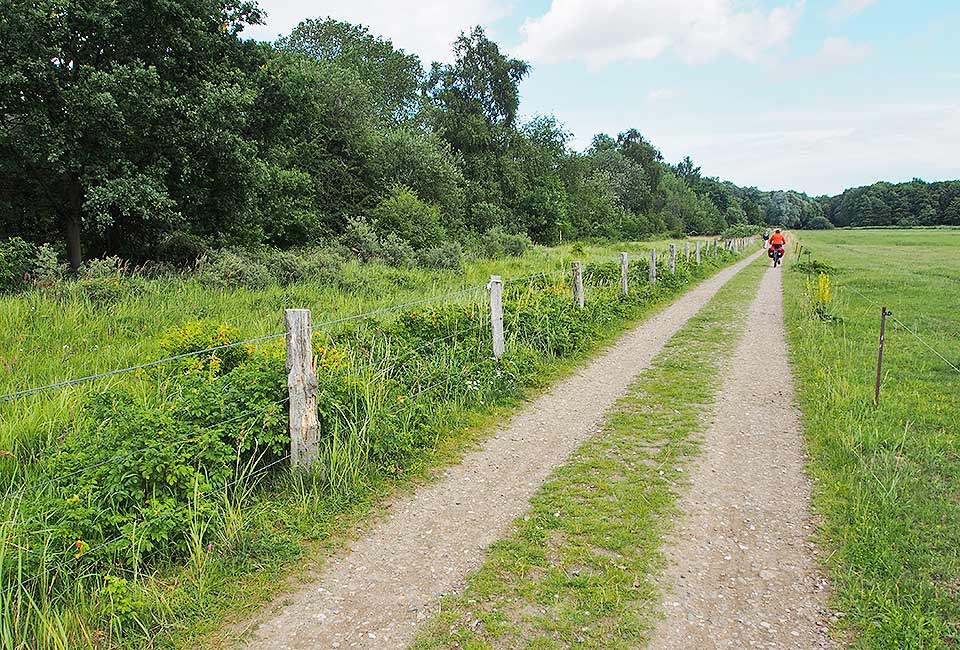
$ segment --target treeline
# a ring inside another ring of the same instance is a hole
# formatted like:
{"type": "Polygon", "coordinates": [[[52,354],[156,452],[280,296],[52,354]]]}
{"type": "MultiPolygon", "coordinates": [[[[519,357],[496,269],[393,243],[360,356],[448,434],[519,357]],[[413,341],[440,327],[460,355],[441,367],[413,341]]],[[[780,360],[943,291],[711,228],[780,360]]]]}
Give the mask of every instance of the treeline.
{"type": "Polygon", "coordinates": [[[116,255],[135,262],[151,259],[187,264],[211,248],[268,246],[283,249],[342,238],[349,231],[370,233],[392,250],[428,251],[444,242],[471,243],[492,232],[527,237],[540,244],[585,238],[633,239],[659,233],[718,233],[735,225],[771,223],[800,228],[824,219],[822,204],[796,192],[763,192],[704,177],[689,158],[674,166],[636,129],[596,135],[587,151],[572,151],[569,132],[551,115],[520,119],[520,83],[531,72],[528,63],[508,57],[479,27],[457,39],[453,62],[429,66],[360,26],[334,20],[307,20],[273,44],[241,38],[244,27],[263,21],[256,3],[215,0],[174,0],[151,4],[0,1],[0,239],[18,237],[35,244],[48,242],[76,268],[85,257],[116,255]]]}
{"type": "Polygon", "coordinates": [[[840,227],[894,226],[901,227],[948,225],[960,227],[960,181],[928,182],[916,178],[912,182],[896,184],[879,182],[869,186],[850,189],[835,197],[824,197],[820,199],[826,216],[833,225],[840,227]]]}

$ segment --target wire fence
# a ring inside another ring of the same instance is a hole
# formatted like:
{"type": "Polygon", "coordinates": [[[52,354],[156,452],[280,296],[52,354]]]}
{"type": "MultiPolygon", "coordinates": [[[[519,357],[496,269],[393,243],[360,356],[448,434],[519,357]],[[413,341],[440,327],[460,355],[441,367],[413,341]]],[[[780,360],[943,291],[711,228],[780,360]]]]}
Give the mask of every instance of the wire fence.
{"type": "MultiPolygon", "coordinates": [[[[954,371],[960,374],[960,366],[952,362],[913,329],[896,317],[895,313],[891,312],[887,312],[887,316],[931,352],[945,364],[954,371]]],[[[849,284],[845,283],[836,283],[841,287],[850,290],[859,296],[865,301],[879,309],[883,307],[880,303],[872,299],[856,288],[849,284]]]]}
{"type": "MultiPolygon", "coordinates": [[[[266,415],[272,410],[291,403],[291,397],[287,396],[211,424],[206,424],[187,433],[167,440],[158,439],[132,450],[122,451],[87,465],[10,490],[0,497],[0,501],[12,503],[93,470],[145,454],[161,445],[167,448],[200,440],[208,432],[227,425],[266,415]]],[[[371,382],[381,381],[402,369],[404,363],[433,347],[450,344],[456,345],[461,341],[481,348],[484,342],[478,334],[491,329],[490,312],[478,310],[478,321],[466,327],[453,326],[452,330],[416,343],[396,356],[392,356],[389,340],[378,356],[367,358],[371,382]]],[[[0,395],[1,403],[174,362],[244,345],[250,345],[287,336],[288,332],[278,332],[171,356],[141,364],[11,392],[0,395]]],[[[442,387],[465,378],[489,360],[465,360],[458,368],[424,367],[418,376],[402,378],[411,391],[404,397],[406,402],[414,402],[442,387]],[[439,372],[442,376],[429,383],[430,375],[439,372]]],[[[313,324],[313,331],[328,329],[338,325],[372,318],[425,305],[456,301],[488,291],[490,285],[478,285],[313,324]]],[[[120,534],[79,552],[68,561],[42,569],[47,573],[67,568],[73,564],[127,538],[128,534],[120,534]]],[[[293,451],[260,467],[250,474],[242,475],[203,494],[200,498],[228,489],[245,480],[254,478],[292,459],[293,451]]],[[[512,285],[544,279],[551,280],[571,272],[562,268],[507,279],[503,284],[512,285]]],[[[343,375],[331,375],[314,384],[316,393],[343,379],[343,375]]],[[[12,585],[14,589],[24,588],[42,578],[44,572],[12,585]]],[[[173,512],[178,512],[190,507],[192,503],[188,502],[177,507],[173,512]]],[[[320,443],[314,439],[311,443],[315,451],[320,443]]],[[[16,519],[0,523],[8,525],[16,523],[16,519]]]]}

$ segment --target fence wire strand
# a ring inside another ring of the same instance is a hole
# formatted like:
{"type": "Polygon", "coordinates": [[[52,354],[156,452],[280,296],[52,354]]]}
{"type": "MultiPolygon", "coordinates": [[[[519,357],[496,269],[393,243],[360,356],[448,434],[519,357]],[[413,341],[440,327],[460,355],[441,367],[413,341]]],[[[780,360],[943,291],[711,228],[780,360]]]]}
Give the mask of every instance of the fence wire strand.
{"type": "MultiPolygon", "coordinates": [[[[911,335],[955,372],[960,373],[960,367],[953,363],[932,345],[925,340],[911,328],[898,319],[894,314],[888,312],[888,316],[904,330],[911,335]]],[[[866,301],[876,307],[883,307],[878,302],[870,298],[854,287],[845,283],[840,283],[840,286],[849,289],[858,295],[866,301]]]]}
{"type": "MultiPolygon", "coordinates": [[[[284,337],[286,332],[279,332],[172,356],[136,365],[72,379],[29,388],[0,395],[0,403],[17,399],[43,392],[52,391],[113,376],[149,368],[176,361],[194,357],[231,348],[284,337]]],[[[344,323],[394,312],[409,307],[416,306],[451,298],[459,297],[487,289],[485,284],[417,300],[363,313],[313,324],[312,329],[317,330],[344,323]]]]}

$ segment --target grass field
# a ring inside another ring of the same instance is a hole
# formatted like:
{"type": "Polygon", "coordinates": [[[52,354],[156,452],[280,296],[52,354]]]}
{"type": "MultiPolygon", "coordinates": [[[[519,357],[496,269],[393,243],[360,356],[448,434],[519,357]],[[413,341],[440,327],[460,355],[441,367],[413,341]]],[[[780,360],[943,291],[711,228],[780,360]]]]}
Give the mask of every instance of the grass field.
{"type": "Polygon", "coordinates": [[[832,265],[830,302],[818,317],[813,301],[818,278],[797,270],[795,249],[791,249],[786,270],[787,319],[810,455],[810,472],[816,481],[815,508],[823,517],[823,534],[835,587],[835,608],[845,613],[839,625],[857,649],[960,648],[960,372],[950,367],[960,365],[960,230],[884,230],[802,232],[803,258],[832,265]],[[888,321],[880,408],[872,406],[881,304],[894,313],[888,321]],[[943,361],[914,334],[948,360],[943,361]]]}
{"type": "MultiPolygon", "coordinates": [[[[314,343],[323,377],[320,393],[324,435],[317,471],[298,475],[268,470],[283,459],[284,414],[275,401],[283,392],[282,348],[278,342],[239,354],[238,365],[226,368],[227,355],[203,366],[134,374],[1,404],[0,474],[10,488],[37,487],[27,497],[5,498],[0,538],[0,648],[149,647],[210,647],[224,618],[238,620],[283,585],[280,578],[358,522],[390,492],[421,475],[426,467],[449,460],[499,412],[580,360],[641,316],[736,258],[722,252],[699,267],[679,263],[676,276],[665,275],[655,287],[647,283],[642,260],[632,270],[635,289],[626,300],[617,296],[618,270],[612,265],[587,270],[588,308],[574,310],[567,275],[518,281],[505,290],[508,353],[502,365],[489,358],[489,319],[482,290],[441,305],[423,305],[321,332],[314,343]],[[271,408],[233,420],[239,405],[271,408]],[[46,483],[67,471],[68,482],[46,483]]],[[[568,249],[536,249],[519,259],[474,262],[463,273],[403,271],[377,266],[347,267],[341,280],[256,291],[212,291],[194,280],[121,282],[108,303],[50,289],[4,299],[2,355],[7,366],[4,390],[15,390],[161,357],[160,332],[202,317],[231,324],[243,338],[278,331],[283,307],[310,306],[316,322],[484,284],[491,272],[510,278],[565,268],[573,253],[568,249]]],[[[620,247],[641,255],[654,243],[590,249],[576,255],[590,262],[610,261],[620,247]]]]}

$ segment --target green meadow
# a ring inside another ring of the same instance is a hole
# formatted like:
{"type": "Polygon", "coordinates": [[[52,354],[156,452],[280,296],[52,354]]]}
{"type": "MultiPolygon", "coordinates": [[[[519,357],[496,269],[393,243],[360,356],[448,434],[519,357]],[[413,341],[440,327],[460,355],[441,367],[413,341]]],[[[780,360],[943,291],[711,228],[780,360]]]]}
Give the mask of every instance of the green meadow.
{"type": "Polygon", "coordinates": [[[841,613],[838,630],[856,649],[956,648],[960,642],[960,450],[960,282],[960,229],[878,230],[841,230],[798,233],[803,252],[791,248],[785,273],[786,315],[809,451],[809,469],[815,481],[815,509],[822,517],[822,535],[835,592],[834,605],[841,613]],[[893,312],[888,319],[879,407],[873,405],[881,306],[893,312]],[[820,280],[819,272],[826,270],[830,285],[820,280]]]}

